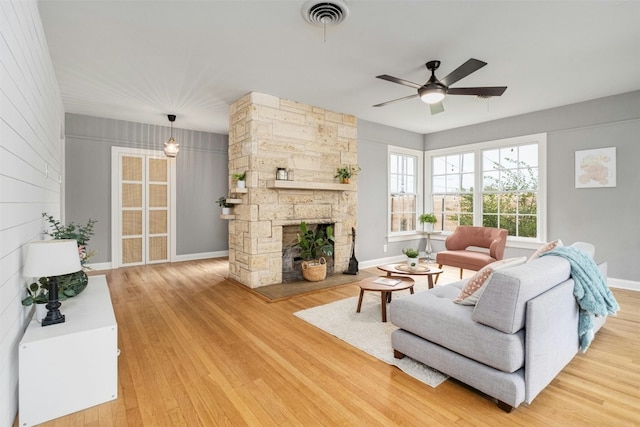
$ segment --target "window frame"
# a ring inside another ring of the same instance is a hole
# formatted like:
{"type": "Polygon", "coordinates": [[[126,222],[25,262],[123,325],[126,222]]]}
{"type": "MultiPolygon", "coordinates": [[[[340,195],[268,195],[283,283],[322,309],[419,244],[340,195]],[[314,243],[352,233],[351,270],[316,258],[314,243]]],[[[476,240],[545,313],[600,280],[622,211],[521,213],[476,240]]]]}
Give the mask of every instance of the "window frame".
{"type": "MultiPolygon", "coordinates": [[[[513,236],[508,236],[509,246],[527,248],[537,248],[541,242],[547,242],[547,158],[546,154],[547,138],[547,133],[534,134],[462,145],[447,148],[425,151],[424,164],[428,167],[424,174],[425,179],[424,212],[432,212],[433,157],[439,157],[447,155],[457,155],[474,152],[474,190],[473,219],[474,225],[482,225],[483,164],[482,154],[484,150],[526,145],[537,144],[538,150],[537,229],[537,238],[532,238],[513,236]]],[[[451,231],[442,231],[441,235],[443,238],[451,234],[451,231]]]]}
{"type": "Polygon", "coordinates": [[[387,239],[390,242],[414,239],[418,231],[418,218],[424,211],[424,155],[424,151],[397,146],[389,145],[387,147],[387,239]],[[391,155],[412,156],[416,158],[416,173],[415,177],[416,189],[416,218],[413,230],[391,232],[391,224],[392,212],[391,199],[392,195],[391,188],[391,155]]]}

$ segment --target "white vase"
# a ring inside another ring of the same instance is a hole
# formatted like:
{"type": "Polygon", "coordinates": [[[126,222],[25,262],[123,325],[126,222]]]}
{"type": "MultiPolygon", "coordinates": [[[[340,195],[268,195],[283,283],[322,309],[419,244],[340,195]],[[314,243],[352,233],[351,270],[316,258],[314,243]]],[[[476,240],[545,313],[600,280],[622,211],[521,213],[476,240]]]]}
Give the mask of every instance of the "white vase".
{"type": "Polygon", "coordinates": [[[424,231],[429,233],[434,231],[433,230],[434,224],[432,223],[427,223],[429,222],[425,223],[424,224],[424,231]]]}
{"type": "Polygon", "coordinates": [[[237,188],[245,188],[246,186],[246,181],[244,180],[240,180],[238,181],[237,182],[237,188]]]}
{"type": "Polygon", "coordinates": [[[231,208],[229,207],[223,207],[222,210],[222,215],[230,215],[231,213],[231,208]]]}
{"type": "Polygon", "coordinates": [[[46,307],[46,304],[35,304],[35,318],[38,323],[41,323],[42,321],[46,316],[48,311],[46,307]]]}
{"type": "Polygon", "coordinates": [[[408,257],[407,260],[407,264],[409,269],[412,270],[412,271],[417,269],[418,263],[418,258],[412,258],[408,257]]]}

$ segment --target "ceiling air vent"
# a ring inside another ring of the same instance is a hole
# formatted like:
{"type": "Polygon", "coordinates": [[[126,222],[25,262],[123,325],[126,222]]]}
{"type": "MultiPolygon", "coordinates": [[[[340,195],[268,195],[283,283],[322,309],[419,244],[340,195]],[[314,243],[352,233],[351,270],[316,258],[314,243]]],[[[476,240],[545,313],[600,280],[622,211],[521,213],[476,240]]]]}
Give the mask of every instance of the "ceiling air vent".
{"type": "Polygon", "coordinates": [[[302,14],[306,21],[313,25],[320,25],[325,27],[328,25],[336,25],[346,20],[349,14],[349,10],[345,2],[341,0],[337,0],[320,2],[313,0],[305,3],[302,9],[302,14]]]}

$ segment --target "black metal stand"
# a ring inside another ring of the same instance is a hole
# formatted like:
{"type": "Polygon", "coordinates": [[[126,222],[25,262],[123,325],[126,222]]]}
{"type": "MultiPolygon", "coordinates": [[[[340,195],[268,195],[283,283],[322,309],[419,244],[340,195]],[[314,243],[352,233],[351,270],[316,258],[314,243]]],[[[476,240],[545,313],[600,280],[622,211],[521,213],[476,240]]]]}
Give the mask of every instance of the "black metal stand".
{"type": "Polygon", "coordinates": [[[46,307],[48,310],[46,317],[41,321],[41,326],[45,326],[54,324],[63,323],[65,322],[65,316],[61,314],[59,309],[61,305],[58,299],[58,286],[57,277],[49,277],[49,291],[48,296],[49,298],[46,307]]]}

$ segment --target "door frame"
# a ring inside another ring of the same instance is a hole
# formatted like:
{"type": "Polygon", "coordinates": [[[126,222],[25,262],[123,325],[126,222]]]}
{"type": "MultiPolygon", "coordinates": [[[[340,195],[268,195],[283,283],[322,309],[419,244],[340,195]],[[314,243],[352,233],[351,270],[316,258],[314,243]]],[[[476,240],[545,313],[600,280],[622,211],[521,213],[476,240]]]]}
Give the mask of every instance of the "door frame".
{"type": "Polygon", "coordinates": [[[119,159],[122,154],[127,155],[141,155],[159,158],[165,158],[169,163],[169,239],[169,262],[176,262],[176,186],[176,158],[167,158],[162,150],[152,150],[113,146],[111,151],[111,248],[112,268],[118,268],[122,265],[120,264],[121,246],[121,230],[120,211],[119,207],[120,203],[120,163],[119,159]]]}

